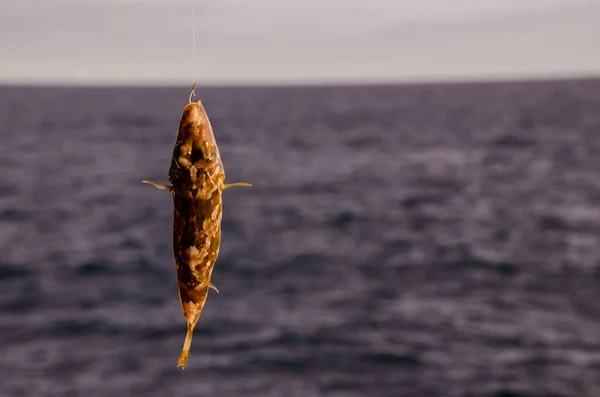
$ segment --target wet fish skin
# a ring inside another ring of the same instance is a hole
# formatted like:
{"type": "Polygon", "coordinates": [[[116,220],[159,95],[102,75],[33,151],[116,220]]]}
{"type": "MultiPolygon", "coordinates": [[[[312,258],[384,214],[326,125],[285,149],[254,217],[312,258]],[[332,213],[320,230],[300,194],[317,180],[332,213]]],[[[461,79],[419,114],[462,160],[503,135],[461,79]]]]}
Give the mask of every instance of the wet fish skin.
{"type": "Polygon", "coordinates": [[[201,101],[191,102],[191,94],[190,101],[183,109],[169,171],[169,185],[147,180],[142,181],[167,191],[173,196],[173,251],[176,267],[180,303],[187,322],[187,332],[183,348],[177,365],[185,369],[189,356],[193,332],[207,299],[209,287],[218,292],[211,280],[212,272],[219,253],[221,239],[222,203],[222,193],[225,189],[235,186],[252,186],[244,181],[225,185],[225,173],[218,147],[209,119],[201,101]]]}

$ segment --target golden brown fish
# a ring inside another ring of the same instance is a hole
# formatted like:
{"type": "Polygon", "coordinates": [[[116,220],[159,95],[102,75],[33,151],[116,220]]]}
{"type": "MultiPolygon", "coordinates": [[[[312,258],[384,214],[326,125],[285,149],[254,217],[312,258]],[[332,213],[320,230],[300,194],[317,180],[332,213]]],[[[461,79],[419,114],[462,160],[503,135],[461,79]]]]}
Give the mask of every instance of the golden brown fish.
{"type": "Polygon", "coordinates": [[[209,287],[219,292],[211,281],[211,274],[220,249],[222,210],[222,191],[232,186],[252,186],[242,182],[225,184],[225,174],[219,151],[208,116],[201,102],[191,102],[195,87],[194,83],[189,102],[184,108],[173,153],[169,174],[170,185],[147,180],[142,181],[167,191],[172,195],[174,204],[173,235],[173,249],[176,265],[179,296],[184,315],[187,321],[187,332],[182,352],[177,365],[185,369],[188,360],[194,329],[207,298],[209,287]]]}

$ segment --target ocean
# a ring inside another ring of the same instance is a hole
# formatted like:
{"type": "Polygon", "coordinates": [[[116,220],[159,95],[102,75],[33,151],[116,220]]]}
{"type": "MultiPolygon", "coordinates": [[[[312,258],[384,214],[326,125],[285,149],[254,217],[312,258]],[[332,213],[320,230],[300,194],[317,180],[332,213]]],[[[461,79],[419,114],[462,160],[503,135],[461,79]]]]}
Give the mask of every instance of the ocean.
{"type": "Polygon", "coordinates": [[[211,119],[229,182],[247,181],[254,187],[225,190],[221,251],[212,276],[220,294],[211,291],[194,335],[188,368],[176,368],[186,329],[177,294],[172,248],[172,200],[167,193],[141,183],[142,178],[165,182],[182,107],[187,103],[189,87],[0,87],[0,396],[94,396],[429,397],[582,397],[600,394],[600,80],[575,81],[339,87],[200,87],[197,92],[211,119]]]}

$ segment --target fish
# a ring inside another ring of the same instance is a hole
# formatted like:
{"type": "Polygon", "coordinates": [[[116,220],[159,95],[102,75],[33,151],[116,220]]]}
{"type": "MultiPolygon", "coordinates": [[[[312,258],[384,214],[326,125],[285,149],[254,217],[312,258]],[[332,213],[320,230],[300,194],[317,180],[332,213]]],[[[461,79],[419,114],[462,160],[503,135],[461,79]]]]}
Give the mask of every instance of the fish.
{"type": "Polygon", "coordinates": [[[173,252],[175,263],[180,304],[187,323],[187,331],[182,351],[178,361],[178,367],[186,368],[190,353],[193,333],[207,299],[209,289],[219,292],[211,280],[213,269],[219,253],[221,238],[221,226],[223,210],[222,191],[237,186],[253,186],[246,182],[225,183],[225,173],[219,150],[208,115],[201,101],[191,102],[197,85],[193,83],[188,103],[183,109],[168,174],[169,184],[148,180],[141,181],[170,193],[173,199],[173,252]]]}

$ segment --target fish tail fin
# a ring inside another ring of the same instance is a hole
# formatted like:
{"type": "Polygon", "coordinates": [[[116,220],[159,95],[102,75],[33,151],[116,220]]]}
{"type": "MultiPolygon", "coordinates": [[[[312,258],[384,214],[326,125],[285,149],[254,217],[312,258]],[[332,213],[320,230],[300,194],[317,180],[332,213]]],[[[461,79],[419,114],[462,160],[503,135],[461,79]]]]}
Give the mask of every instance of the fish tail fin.
{"type": "Polygon", "coordinates": [[[178,361],[178,367],[181,367],[183,369],[186,367],[189,357],[191,346],[193,333],[194,331],[195,325],[188,322],[187,327],[187,331],[182,351],[178,361]]]}

